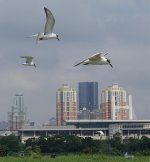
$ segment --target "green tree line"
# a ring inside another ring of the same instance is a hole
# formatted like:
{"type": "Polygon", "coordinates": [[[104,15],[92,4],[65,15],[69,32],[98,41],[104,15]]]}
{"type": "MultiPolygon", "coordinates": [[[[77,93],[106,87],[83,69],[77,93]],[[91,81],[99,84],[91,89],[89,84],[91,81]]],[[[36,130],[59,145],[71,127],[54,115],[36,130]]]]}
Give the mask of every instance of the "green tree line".
{"type": "Polygon", "coordinates": [[[121,134],[116,134],[112,139],[101,140],[101,139],[97,140],[93,139],[90,137],[83,138],[76,136],[68,136],[56,135],[48,137],[31,138],[27,140],[24,144],[21,143],[19,138],[17,137],[12,135],[3,137],[0,138],[0,156],[5,156],[12,153],[17,153],[21,151],[23,151],[29,154],[33,153],[33,152],[41,154],[52,154],[73,153],[98,153],[107,154],[122,155],[126,152],[127,152],[131,154],[137,154],[150,155],[150,138],[144,136],[140,139],[136,138],[131,138],[133,137],[122,139],[120,135],[121,134]]]}

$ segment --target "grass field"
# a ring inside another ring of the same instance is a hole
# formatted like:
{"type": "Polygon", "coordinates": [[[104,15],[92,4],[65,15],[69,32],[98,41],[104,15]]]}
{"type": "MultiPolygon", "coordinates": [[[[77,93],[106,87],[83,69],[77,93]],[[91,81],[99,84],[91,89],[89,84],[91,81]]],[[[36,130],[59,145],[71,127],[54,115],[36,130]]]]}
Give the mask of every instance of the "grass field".
{"type": "Polygon", "coordinates": [[[57,156],[56,158],[52,158],[49,156],[42,156],[24,157],[0,157],[0,162],[150,162],[150,156],[135,156],[134,159],[126,159],[122,156],[118,156],[102,155],[85,155],[81,154],[83,155],[73,155],[57,156]]]}

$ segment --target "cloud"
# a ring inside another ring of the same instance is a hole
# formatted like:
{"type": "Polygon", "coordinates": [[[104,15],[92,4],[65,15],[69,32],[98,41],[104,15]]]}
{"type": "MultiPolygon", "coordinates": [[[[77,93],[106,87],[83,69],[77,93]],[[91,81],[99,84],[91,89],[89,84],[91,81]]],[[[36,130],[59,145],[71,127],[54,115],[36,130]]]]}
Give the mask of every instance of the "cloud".
{"type": "Polygon", "coordinates": [[[7,120],[7,112],[11,109],[13,97],[17,91],[24,93],[25,104],[28,108],[29,115],[30,119],[38,122],[42,122],[55,115],[56,108],[55,97],[57,89],[60,88],[63,83],[67,83],[78,90],[78,82],[83,81],[98,81],[99,85],[99,97],[102,90],[116,82],[121,86],[129,93],[133,95],[133,106],[138,118],[149,118],[148,113],[150,104],[149,99],[150,95],[149,91],[150,73],[150,60],[149,53],[150,33],[149,28],[150,24],[149,17],[149,6],[148,1],[126,0],[122,1],[118,0],[103,1],[93,0],[82,0],[78,2],[74,0],[55,1],[55,0],[50,1],[32,0],[30,1],[8,0],[6,1],[0,1],[0,50],[0,72],[1,76],[0,85],[1,90],[0,95],[0,102],[2,114],[0,120],[7,120]],[[61,41],[53,40],[43,41],[37,45],[34,39],[28,39],[24,37],[40,32],[44,31],[45,19],[44,6],[50,9],[54,14],[56,21],[54,28],[54,32],[58,33],[61,41]],[[108,58],[110,58],[114,67],[113,69],[108,66],[84,66],[72,67],[77,63],[93,54],[101,51],[109,53],[108,58]],[[33,56],[38,68],[27,67],[21,66],[22,61],[20,58],[21,55],[32,55],[33,56]]]}

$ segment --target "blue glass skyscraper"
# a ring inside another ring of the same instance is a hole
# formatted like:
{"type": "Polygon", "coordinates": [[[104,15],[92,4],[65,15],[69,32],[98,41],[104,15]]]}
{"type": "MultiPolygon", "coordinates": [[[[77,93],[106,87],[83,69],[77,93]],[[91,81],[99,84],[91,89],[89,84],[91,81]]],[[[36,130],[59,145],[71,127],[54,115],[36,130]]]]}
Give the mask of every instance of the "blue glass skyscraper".
{"type": "Polygon", "coordinates": [[[79,82],[78,87],[79,85],[79,110],[81,110],[85,107],[86,109],[91,111],[99,109],[98,108],[98,82],[79,82]]]}

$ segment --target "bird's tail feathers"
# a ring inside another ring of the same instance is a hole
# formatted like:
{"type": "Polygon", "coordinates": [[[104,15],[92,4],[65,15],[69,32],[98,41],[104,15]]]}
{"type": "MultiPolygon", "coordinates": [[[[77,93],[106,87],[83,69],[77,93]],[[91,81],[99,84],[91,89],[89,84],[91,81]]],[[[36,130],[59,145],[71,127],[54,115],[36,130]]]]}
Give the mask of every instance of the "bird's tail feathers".
{"type": "Polygon", "coordinates": [[[38,44],[41,39],[42,41],[42,38],[43,34],[39,32],[36,37],[36,43],[38,44]]]}
{"type": "Polygon", "coordinates": [[[25,37],[28,38],[37,37],[38,35],[39,34],[35,34],[33,35],[25,37]]]}

